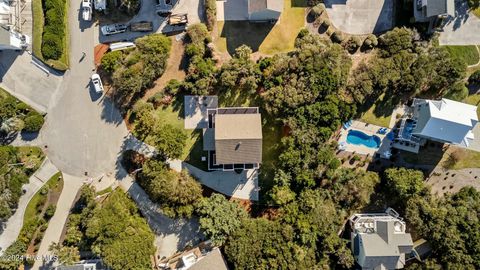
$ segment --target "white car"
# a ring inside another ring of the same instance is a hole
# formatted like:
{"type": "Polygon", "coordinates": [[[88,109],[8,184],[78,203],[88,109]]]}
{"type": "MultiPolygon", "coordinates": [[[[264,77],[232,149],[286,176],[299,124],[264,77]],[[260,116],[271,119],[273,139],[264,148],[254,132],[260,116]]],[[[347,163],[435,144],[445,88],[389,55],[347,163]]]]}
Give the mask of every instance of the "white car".
{"type": "Polygon", "coordinates": [[[103,85],[101,79],[99,75],[95,73],[91,77],[91,79],[95,89],[95,92],[99,94],[102,93],[103,93],[103,85]]]}
{"type": "Polygon", "coordinates": [[[83,20],[87,21],[91,21],[92,19],[92,4],[91,0],[83,0],[82,3],[82,16],[83,20]]]}

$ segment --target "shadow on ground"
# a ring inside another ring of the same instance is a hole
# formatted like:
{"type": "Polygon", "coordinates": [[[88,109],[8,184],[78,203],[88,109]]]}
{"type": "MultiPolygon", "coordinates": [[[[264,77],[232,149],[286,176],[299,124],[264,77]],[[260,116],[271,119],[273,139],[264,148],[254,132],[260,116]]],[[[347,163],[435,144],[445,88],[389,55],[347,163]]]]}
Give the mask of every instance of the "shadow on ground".
{"type": "Polygon", "coordinates": [[[263,42],[274,26],[274,24],[268,22],[264,23],[254,23],[246,21],[225,21],[220,35],[222,38],[226,38],[226,44],[228,53],[232,56],[235,52],[235,49],[242,45],[246,45],[250,47],[253,52],[257,52],[260,46],[263,42]]]}

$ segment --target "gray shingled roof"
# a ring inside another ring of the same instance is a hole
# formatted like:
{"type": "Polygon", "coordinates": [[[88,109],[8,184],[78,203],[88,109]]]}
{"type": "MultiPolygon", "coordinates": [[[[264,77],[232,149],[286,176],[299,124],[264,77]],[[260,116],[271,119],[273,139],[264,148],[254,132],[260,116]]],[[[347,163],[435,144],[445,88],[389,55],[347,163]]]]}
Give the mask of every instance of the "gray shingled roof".
{"type": "Polygon", "coordinates": [[[228,270],[227,264],[226,263],[219,249],[215,248],[209,253],[198,261],[192,266],[188,269],[191,270],[228,270]]]}
{"type": "Polygon", "coordinates": [[[452,16],[455,16],[455,0],[427,0],[427,8],[426,6],[427,17],[435,16],[444,14],[448,14],[452,16]]]}
{"type": "Polygon", "coordinates": [[[387,269],[396,269],[398,264],[404,266],[405,260],[404,253],[410,253],[413,247],[413,242],[409,233],[395,233],[395,221],[391,220],[392,221],[376,221],[376,225],[377,229],[376,233],[372,233],[358,234],[357,236],[359,241],[358,245],[363,248],[365,256],[365,261],[363,265],[364,268],[374,268],[382,265],[387,269]]]}
{"type": "Polygon", "coordinates": [[[258,112],[254,114],[216,114],[215,119],[215,147],[217,164],[238,164],[261,163],[262,155],[262,137],[261,116],[258,112]]]}
{"type": "Polygon", "coordinates": [[[248,12],[250,13],[262,11],[266,9],[281,12],[283,11],[283,7],[284,1],[282,0],[248,0],[248,12]]]}

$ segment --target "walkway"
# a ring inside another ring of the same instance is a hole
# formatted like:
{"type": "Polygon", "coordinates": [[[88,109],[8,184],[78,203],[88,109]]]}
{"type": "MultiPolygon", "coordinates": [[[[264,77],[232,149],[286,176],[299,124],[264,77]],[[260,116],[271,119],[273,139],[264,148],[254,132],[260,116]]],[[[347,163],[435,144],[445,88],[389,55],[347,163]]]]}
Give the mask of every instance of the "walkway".
{"type": "MultiPolygon", "coordinates": [[[[50,221],[44,235],[36,256],[42,256],[51,255],[51,253],[47,250],[52,242],[58,243],[59,242],[68,216],[77,194],[83,184],[83,178],[72,176],[67,174],[63,174],[64,185],[61,194],[57,203],[55,214],[50,221]]],[[[32,269],[50,269],[52,262],[48,262],[43,266],[41,260],[36,260],[32,269]]]]}
{"type": "Polygon", "coordinates": [[[468,5],[466,0],[456,0],[455,3],[455,18],[450,18],[443,29],[439,36],[439,45],[480,45],[480,19],[473,14],[468,12],[468,5]]]}
{"type": "Polygon", "coordinates": [[[119,182],[121,188],[129,193],[131,197],[136,203],[150,227],[156,235],[155,242],[159,256],[162,257],[164,256],[169,257],[178,251],[183,249],[187,246],[193,246],[202,241],[204,237],[200,230],[198,222],[196,219],[172,219],[164,215],[160,211],[159,206],[150,200],[149,197],[141,187],[128,175],[126,173],[123,168],[119,168],[124,176],[119,182]]]}
{"type": "Polygon", "coordinates": [[[239,174],[233,171],[213,171],[207,172],[197,168],[195,166],[179,160],[169,160],[169,164],[172,169],[177,171],[186,170],[204,185],[216,191],[231,197],[244,200],[248,200],[259,201],[259,196],[258,175],[258,170],[252,169],[243,171],[239,174]]]}
{"type": "Polygon", "coordinates": [[[38,170],[29,178],[29,183],[22,187],[27,191],[20,198],[17,209],[14,214],[8,220],[4,225],[2,229],[2,233],[0,235],[0,254],[16,240],[18,236],[23,225],[24,214],[27,206],[31,199],[44,184],[46,182],[58,171],[53,165],[47,157],[38,170]]]}

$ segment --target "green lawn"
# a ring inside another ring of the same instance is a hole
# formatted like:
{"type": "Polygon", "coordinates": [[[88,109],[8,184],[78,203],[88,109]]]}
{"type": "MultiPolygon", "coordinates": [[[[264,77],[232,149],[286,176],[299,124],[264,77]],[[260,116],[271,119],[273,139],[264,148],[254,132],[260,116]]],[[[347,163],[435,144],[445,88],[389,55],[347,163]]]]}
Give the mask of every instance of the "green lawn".
{"type": "Polygon", "coordinates": [[[218,49],[223,52],[228,52],[232,54],[236,48],[243,44],[249,45],[254,52],[258,51],[261,53],[271,55],[278,53],[287,52],[293,50],[295,39],[299,32],[304,26],[305,8],[297,3],[292,4],[292,0],[284,0],[284,10],[281,15],[279,21],[274,25],[267,23],[251,23],[247,21],[217,21],[218,35],[215,39],[215,43],[218,49]]]}
{"type": "Polygon", "coordinates": [[[445,168],[458,170],[460,169],[471,168],[480,168],[480,152],[470,150],[466,149],[456,149],[454,151],[457,156],[457,160],[451,158],[453,151],[450,151],[444,155],[444,159],[442,161],[445,168]]]}
{"type": "Polygon", "coordinates": [[[44,23],[44,16],[42,4],[43,0],[33,0],[32,3],[33,28],[32,47],[33,55],[40,59],[48,65],[58,70],[64,71],[68,69],[69,65],[69,34],[68,19],[69,1],[66,1],[64,22],[66,26],[65,29],[65,36],[63,37],[64,49],[63,53],[59,60],[44,60],[41,49],[42,45],[42,39],[44,23]]]}
{"type": "Polygon", "coordinates": [[[473,105],[477,106],[477,114],[480,120],[480,94],[469,95],[465,100],[464,98],[463,102],[473,105]]]}
{"type": "Polygon", "coordinates": [[[164,107],[160,107],[156,109],[156,112],[162,122],[184,130],[187,136],[186,146],[185,147],[182,156],[179,158],[199,168],[206,170],[207,168],[207,162],[202,162],[201,159],[202,156],[207,156],[207,153],[203,151],[203,138],[201,129],[184,129],[184,119],[183,96],[181,96],[180,99],[176,99],[171,105],[164,107]]]}
{"type": "Polygon", "coordinates": [[[480,58],[477,49],[475,45],[471,45],[469,46],[444,46],[454,58],[458,58],[464,61],[468,65],[472,65],[477,64],[480,58]]]}
{"type": "Polygon", "coordinates": [[[384,127],[388,127],[391,119],[391,115],[395,107],[394,105],[389,102],[384,101],[385,94],[382,94],[379,98],[361,117],[361,121],[367,123],[376,125],[384,127]]]}

